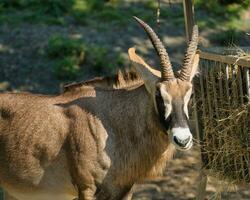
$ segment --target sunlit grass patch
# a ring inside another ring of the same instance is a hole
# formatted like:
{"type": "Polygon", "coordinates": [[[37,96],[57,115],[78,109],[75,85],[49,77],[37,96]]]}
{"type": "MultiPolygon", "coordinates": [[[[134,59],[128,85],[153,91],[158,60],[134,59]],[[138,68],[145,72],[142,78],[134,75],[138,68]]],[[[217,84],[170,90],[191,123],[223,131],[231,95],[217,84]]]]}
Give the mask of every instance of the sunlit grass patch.
{"type": "Polygon", "coordinates": [[[71,80],[76,78],[79,74],[81,70],[79,60],[77,57],[72,56],[68,56],[60,59],[55,60],[54,64],[53,65],[53,71],[56,77],[61,80],[71,80]]]}
{"type": "Polygon", "coordinates": [[[55,35],[50,38],[47,50],[49,57],[54,58],[62,57],[67,56],[73,56],[82,57],[82,54],[84,54],[85,48],[84,44],[79,40],[75,39],[65,38],[59,35],[55,35]]]}
{"type": "Polygon", "coordinates": [[[81,75],[86,70],[91,71],[95,74],[99,75],[107,73],[112,73],[118,68],[125,68],[125,59],[123,55],[115,52],[116,55],[112,57],[110,54],[109,50],[105,47],[94,45],[91,46],[86,44],[85,42],[79,39],[74,39],[66,37],[63,37],[59,35],[55,35],[50,38],[46,49],[46,53],[48,58],[51,62],[52,69],[56,78],[62,80],[70,80],[75,79],[81,75]]]}
{"type": "Polygon", "coordinates": [[[83,62],[85,57],[86,49],[85,45],[79,40],[67,38],[65,38],[61,36],[56,35],[51,38],[50,39],[48,43],[47,52],[48,57],[52,60],[53,60],[53,64],[52,65],[55,76],[59,79],[72,79],[76,78],[79,74],[81,70],[80,66],[83,62]]]}

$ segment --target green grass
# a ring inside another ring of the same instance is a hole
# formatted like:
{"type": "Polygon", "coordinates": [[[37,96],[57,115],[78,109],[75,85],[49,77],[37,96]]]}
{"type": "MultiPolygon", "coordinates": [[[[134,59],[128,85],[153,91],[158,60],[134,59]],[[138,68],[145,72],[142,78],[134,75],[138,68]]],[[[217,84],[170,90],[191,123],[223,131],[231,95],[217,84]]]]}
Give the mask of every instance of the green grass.
{"type": "MultiPolygon", "coordinates": [[[[36,23],[54,24],[58,24],[62,25],[67,23],[66,17],[73,17],[77,21],[82,17],[86,18],[86,16],[90,16],[91,13],[97,11],[95,15],[104,9],[104,13],[108,11],[105,10],[106,5],[115,5],[116,3],[112,1],[92,0],[1,0],[0,5],[0,23],[5,23],[18,24],[23,22],[36,23]]],[[[110,12],[106,14],[110,16],[110,12]]],[[[100,17],[104,17],[101,14],[100,17]]]]}
{"type": "Polygon", "coordinates": [[[57,17],[61,15],[69,12],[74,2],[74,0],[62,0],[64,1],[58,0],[1,0],[2,2],[1,4],[3,8],[9,8],[21,10],[25,10],[27,9],[36,11],[38,14],[42,14],[46,15],[46,14],[57,17]]]}
{"type": "MultiPolygon", "coordinates": [[[[158,5],[156,0],[151,0],[139,1],[138,3],[132,2],[126,5],[124,1],[118,0],[0,0],[0,24],[6,23],[13,24],[19,24],[23,22],[67,25],[69,17],[75,23],[80,25],[97,26],[101,25],[96,21],[101,21],[101,24],[108,23],[112,22],[122,26],[126,25],[133,14],[139,16],[150,23],[155,19],[158,5]]],[[[242,1],[238,0],[220,0],[223,4],[218,3],[220,1],[209,0],[196,0],[195,5],[198,21],[204,27],[215,27],[218,23],[238,19],[242,11],[250,6],[250,0],[246,0],[242,1]]],[[[170,18],[176,26],[183,22],[183,10],[181,6],[171,8],[166,4],[161,3],[161,17],[168,20],[170,18]]]]}
{"type": "Polygon", "coordinates": [[[125,67],[125,57],[121,54],[117,53],[117,55],[111,58],[109,55],[109,52],[107,48],[95,45],[91,46],[87,45],[84,41],[77,39],[73,39],[65,37],[59,35],[55,35],[50,38],[46,49],[45,49],[47,57],[51,62],[51,66],[53,71],[56,78],[60,80],[71,80],[75,79],[84,72],[85,69],[89,70],[95,73],[100,75],[104,73],[111,73],[115,71],[115,69],[125,67]]]}
{"type": "Polygon", "coordinates": [[[50,39],[48,43],[47,50],[47,54],[49,58],[49,59],[53,61],[52,68],[53,66],[53,71],[55,75],[58,79],[74,79],[78,76],[81,71],[81,69],[80,65],[84,62],[86,50],[85,45],[79,40],[71,39],[56,35],[51,38],[50,39]]]}
{"type": "Polygon", "coordinates": [[[91,47],[89,50],[88,56],[88,60],[92,69],[98,74],[101,74],[103,71],[105,67],[106,64],[107,66],[107,56],[108,52],[106,48],[95,46],[97,47],[91,47]]]}
{"type": "Polygon", "coordinates": [[[36,23],[56,24],[64,24],[64,17],[69,14],[74,3],[74,0],[62,0],[64,1],[58,0],[1,0],[0,7],[0,23],[19,24],[23,22],[36,23]]]}
{"type": "Polygon", "coordinates": [[[215,34],[211,36],[211,40],[214,42],[223,46],[230,46],[234,44],[237,44],[240,39],[241,34],[242,33],[234,28],[230,28],[227,30],[223,31],[218,34],[215,34]]]}
{"type": "Polygon", "coordinates": [[[65,38],[59,35],[54,35],[56,36],[52,36],[49,40],[49,42],[47,50],[49,57],[54,58],[61,58],[67,56],[71,56],[82,57],[82,56],[84,53],[85,49],[85,45],[79,40],[67,38],[65,38]]]}
{"type": "MultiPolygon", "coordinates": [[[[62,25],[68,25],[68,19],[72,19],[74,24],[93,26],[96,27],[101,25],[97,21],[101,22],[101,24],[109,23],[111,22],[121,26],[127,25],[128,22],[132,15],[136,15],[150,22],[155,19],[157,4],[156,0],[150,0],[144,1],[137,3],[130,3],[126,5],[123,1],[117,0],[48,0],[1,0],[0,7],[0,24],[8,23],[9,24],[20,24],[24,22],[33,23],[55,24],[62,25]]],[[[164,6],[160,9],[162,9],[162,13],[170,13],[168,7],[164,6]]]]}
{"type": "Polygon", "coordinates": [[[226,46],[239,42],[242,32],[241,31],[241,27],[244,27],[243,22],[241,19],[241,15],[243,11],[250,7],[250,0],[240,1],[242,0],[222,0],[218,1],[210,0],[196,0],[195,3],[196,13],[196,17],[200,30],[205,29],[212,28],[218,30],[216,34],[210,34],[209,38],[211,42],[221,45],[226,46]]]}
{"type": "Polygon", "coordinates": [[[116,21],[123,22],[125,20],[124,16],[122,12],[116,12],[116,10],[114,8],[110,7],[108,8],[103,10],[97,13],[96,14],[96,18],[101,19],[106,22],[112,21],[116,21]]]}
{"type": "Polygon", "coordinates": [[[214,23],[209,20],[213,17],[217,23],[219,23],[227,21],[227,22],[232,21],[236,19],[239,19],[241,14],[246,8],[250,7],[250,0],[240,1],[236,0],[232,1],[223,1],[221,0],[219,4],[219,1],[209,0],[203,1],[205,0],[196,0],[195,3],[195,7],[197,11],[198,15],[198,19],[202,20],[207,22],[208,25],[212,25],[214,23]]]}
{"type": "Polygon", "coordinates": [[[151,13],[144,10],[146,9],[142,8],[144,9],[139,8],[135,8],[132,6],[127,7],[123,7],[123,5],[117,2],[113,2],[113,4],[110,3],[112,2],[107,2],[109,3],[99,5],[99,4],[95,5],[95,4],[89,7],[87,6],[82,4],[74,8],[74,12],[73,10],[72,15],[74,18],[76,23],[82,25],[86,25],[98,28],[104,24],[109,23],[115,24],[121,26],[127,25],[129,21],[130,18],[134,15],[142,14],[143,13],[144,14],[139,16],[146,16],[150,15],[149,19],[152,19],[151,13]]]}
{"type": "Polygon", "coordinates": [[[87,63],[95,73],[100,75],[105,73],[109,74],[113,72],[118,68],[124,68],[125,66],[125,59],[122,54],[116,53],[115,53],[114,57],[110,57],[109,54],[109,50],[104,47],[96,46],[92,46],[94,47],[90,47],[87,51],[87,55],[86,57],[87,63]]]}
{"type": "MultiPolygon", "coordinates": [[[[138,16],[150,24],[154,23],[156,19],[156,10],[158,5],[156,0],[148,0],[136,2],[132,2],[125,4],[124,1],[118,0],[0,0],[0,24],[6,23],[10,24],[35,23],[33,24],[42,23],[47,25],[54,24],[65,26],[72,24],[87,26],[99,29],[103,31],[107,30],[107,25],[113,25],[113,24],[124,27],[131,22],[131,17],[135,15],[138,16]]],[[[231,3],[232,0],[220,0],[224,5],[218,4],[219,1],[209,0],[196,0],[195,3],[196,13],[196,17],[201,30],[207,28],[215,28],[223,26],[228,30],[223,33],[218,40],[223,40],[225,37],[225,41],[232,40],[232,38],[237,38],[237,31],[235,34],[232,30],[239,27],[240,15],[245,8],[249,7],[250,3],[250,0],[246,0],[242,3],[238,3],[234,0],[235,3],[231,3]]],[[[172,7],[162,3],[161,10],[161,18],[170,22],[176,26],[183,26],[184,22],[183,9],[181,5],[173,5],[172,7]]]]}
{"type": "Polygon", "coordinates": [[[61,59],[56,60],[53,65],[53,71],[57,79],[58,78],[60,80],[71,80],[76,79],[79,75],[81,71],[80,65],[79,64],[79,60],[77,57],[73,57],[69,56],[70,57],[65,57],[61,59]]]}

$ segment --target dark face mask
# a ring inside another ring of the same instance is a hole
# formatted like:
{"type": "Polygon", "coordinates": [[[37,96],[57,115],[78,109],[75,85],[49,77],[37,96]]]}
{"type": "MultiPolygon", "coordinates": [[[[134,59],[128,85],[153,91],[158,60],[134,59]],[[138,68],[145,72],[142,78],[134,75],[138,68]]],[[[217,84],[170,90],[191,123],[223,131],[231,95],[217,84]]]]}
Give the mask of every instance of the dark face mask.
{"type": "Polygon", "coordinates": [[[167,119],[165,119],[165,107],[163,99],[160,93],[159,91],[155,96],[155,99],[158,112],[159,116],[160,122],[164,128],[167,134],[167,131],[171,128],[172,114],[169,115],[167,119]]]}

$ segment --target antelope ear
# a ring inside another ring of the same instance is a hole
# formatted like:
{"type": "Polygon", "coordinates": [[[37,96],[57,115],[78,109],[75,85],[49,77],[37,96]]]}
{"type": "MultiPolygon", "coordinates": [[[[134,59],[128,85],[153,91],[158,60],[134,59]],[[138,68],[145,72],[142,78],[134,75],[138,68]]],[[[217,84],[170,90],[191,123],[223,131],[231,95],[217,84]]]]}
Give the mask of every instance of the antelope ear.
{"type": "Polygon", "coordinates": [[[190,74],[190,78],[189,81],[191,82],[194,76],[198,73],[199,59],[200,55],[199,57],[199,52],[197,52],[194,57],[192,64],[191,68],[192,66],[192,69],[190,74]]]}
{"type": "Polygon", "coordinates": [[[155,89],[155,85],[157,81],[161,78],[161,72],[152,68],[139,56],[135,53],[135,48],[130,48],[128,51],[129,56],[131,61],[133,61],[133,66],[136,70],[143,80],[145,84],[146,88],[150,94],[154,94],[155,89]]]}

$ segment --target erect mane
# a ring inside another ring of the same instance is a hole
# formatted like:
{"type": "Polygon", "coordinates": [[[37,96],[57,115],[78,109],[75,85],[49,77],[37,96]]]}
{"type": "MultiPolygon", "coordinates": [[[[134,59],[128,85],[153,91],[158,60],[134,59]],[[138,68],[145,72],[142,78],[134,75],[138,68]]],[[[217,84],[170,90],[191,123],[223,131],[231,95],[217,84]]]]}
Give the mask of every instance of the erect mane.
{"type": "Polygon", "coordinates": [[[97,77],[89,80],[76,83],[72,83],[65,86],[64,87],[64,92],[68,92],[78,90],[87,86],[91,86],[96,88],[108,90],[119,89],[129,88],[135,86],[140,85],[138,84],[143,84],[143,80],[140,77],[135,71],[127,70],[123,71],[119,70],[118,73],[112,76],[102,77],[97,77]]]}

